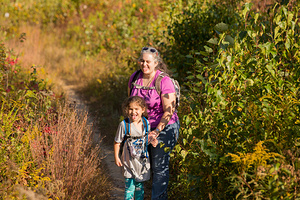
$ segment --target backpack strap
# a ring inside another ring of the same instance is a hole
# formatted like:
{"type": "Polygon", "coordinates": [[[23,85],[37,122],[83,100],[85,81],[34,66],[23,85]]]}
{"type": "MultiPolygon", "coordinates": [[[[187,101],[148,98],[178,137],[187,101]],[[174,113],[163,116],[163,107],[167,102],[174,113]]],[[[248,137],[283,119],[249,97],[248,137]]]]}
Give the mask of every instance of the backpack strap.
{"type": "Polygon", "coordinates": [[[156,89],[156,87],[152,87],[144,86],[134,83],[132,83],[133,87],[132,85],[132,89],[134,86],[138,89],[144,89],[148,90],[152,89],[156,89]]]}
{"type": "Polygon", "coordinates": [[[130,122],[129,118],[127,118],[123,120],[125,129],[125,134],[123,140],[124,143],[130,136],[130,122]]]}
{"type": "Polygon", "coordinates": [[[147,158],[148,158],[148,149],[147,151],[148,147],[148,122],[144,116],[143,115],[142,119],[144,127],[145,133],[145,138],[146,142],[145,146],[146,144],[145,150],[146,151],[144,151],[147,158]]]}
{"type": "Polygon", "coordinates": [[[148,131],[148,122],[144,116],[143,115],[142,119],[144,127],[146,134],[148,131]]]}
{"type": "Polygon", "coordinates": [[[155,81],[155,88],[157,92],[159,95],[160,97],[161,93],[161,82],[163,78],[163,77],[168,76],[169,76],[167,73],[163,72],[161,72],[158,76],[155,81]]]}
{"type": "Polygon", "coordinates": [[[136,72],[132,80],[131,79],[130,90],[130,96],[132,91],[132,90],[135,85],[136,87],[135,83],[136,84],[138,78],[139,78],[141,71],[142,73],[141,69],[137,71],[136,72]]]}
{"type": "Polygon", "coordinates": [[[119,154],[122,155],[123,149],[125,142],[130,136],[130,122],[129,118],[127,118],[123,120],[124,124],[125,132],[125,134],[121,143],[119,154]]]}
{"type": "Polygon", "coordinates": [[[130,122],[129,118],[125,118],[127,119],[124,119],[125,129],[125,136],[128,132],[128,135],[130,135],[130,122]]]}
{"type": "Polygon", "coordinates": [[[140,70],[136,71],[136,72],[131,82],[130,87],[130,96],[132,92],[132,90],[134,87],[138,89],[142,89],[149,90],[156,89],[155,85],[154,87],[151,87],[140,85],[136,83],[140,75],[140,73],[143,73],[141,72],[143,71],[140,70]]]}
{"type": "MultiPolygon", "coordinates": [[[[131,131],[130,126],[130,122],[129,118],[127,118],[123,120],[125,129],[125,133],[123,141],[124,141],[130,137],[130,138],[137,139],[144,137],[142,136],[134,136],[136,137],[131,136],[130,129],[131,131]]],[[[147,136],[148,133],[148,122],[144,116],[143,115],[142,119],[144,127],[144,129],[147,136]]]]}

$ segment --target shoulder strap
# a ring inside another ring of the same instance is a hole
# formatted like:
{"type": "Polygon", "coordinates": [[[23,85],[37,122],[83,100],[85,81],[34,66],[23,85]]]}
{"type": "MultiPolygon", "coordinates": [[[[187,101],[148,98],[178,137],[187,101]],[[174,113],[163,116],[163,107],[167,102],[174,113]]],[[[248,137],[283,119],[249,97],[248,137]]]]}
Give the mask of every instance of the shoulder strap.
{"type": "Polygon", "coordinates": [[[123,140],[121,144],[121,149],[120,153],[123,149],[123,147],[125,142],[130,136],[130,122],[129,118],[127,118],[123,120],[125,129],[125,134],[123,140]],[[127,131],[128,129],[128,133],[127,135],[127,131]]]}
{"type": "Polygon", "coordinates": [[[132,89],[135,85],[135,88],[140,89],[150,90],[151,89],[156,89],[156,87],[143,86],[136,83],[132,83],[132,89]]]}
{"type": "MultiPolygon", "coordinates": [[[[129,137],[130,135],[130,122],[129,118],[127,118],[123,120],[125,129],[125,136],[129,137]]],[[[146,134],[148,131],[148,122],[144,116],[143,115],[142,119],[144,127],[146,134]]]]}
{"type": "Polygon", "coordinates": [[[125,136],[123,137],[127,137],[130,136],[130,122],[129,118],[127,118],[123,120],[124,122],[125,132],[125,136]]]}
{"type": "Polygon", "coordinates": [[[161,93],[161,82],[163,77],[168,76],[169,76],[167,73],[163,72],[161,72],[158,76],[156,80],[155,81],[155,86],[156,90],[160,97],[161,93]]]}
{"type": "Polygon", "coordinates": [[[147,119],[143,116],[142,118],[145,131],[145,141],[146,139],[145,143],[145,147],[144,151],[145,149],[144,153],[145,151],[145,155],[148,159],[148,149],[147,151],[148,147],[147,149],[148,145],[148,123],[147,119]]]}
{"type": "Polygon", "coordinates": [[[148,123],[145,117],[143,115],[142,119],[144,127],[146,134],[148,131],[148,123]]]}
{"type": "Polygon", "coordinates": [[[136,83],[137,79],[138,79],[141,72],[142,72],[141,69],[137,71],[136,72],[130,84],[130,96],[132,91],[132,90],[136,83]]]}

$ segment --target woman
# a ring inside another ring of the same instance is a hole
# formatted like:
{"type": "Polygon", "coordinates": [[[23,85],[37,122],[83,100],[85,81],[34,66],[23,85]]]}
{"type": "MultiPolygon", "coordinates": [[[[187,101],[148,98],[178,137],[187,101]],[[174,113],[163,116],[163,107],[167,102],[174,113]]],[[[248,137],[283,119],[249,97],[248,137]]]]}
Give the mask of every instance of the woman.
{"type": "Polygon", "coordinates": [[[151,126],[151,131],[149,134],[150,138],[153,137],[157,139],[159,143],[163,143],[165,145],[157,145],[156,147],[150,146],[150,154],[152,173],[152,199],[154,200],[167,199],[167,190],[169,179],[169,167],[170,151],[165,151],[166,146],[171,150],[176,144],[179,132],[179,122],[177,114],[175,111],[176,97],[175,92],[175,88],[171,80],[168,76],[164,76],[161,81],[160,84],[161,91],[160,96],[155,88],[155,82],[161,72],[167,72],[167,67],[163,62],[158,51],[152,47],[143,47],[138,60],[138,65],[140,66],[141,72],[136,72],[131,75],[128,86],[129,96],[140,96],[145,99],[148,109],[148,119],[151,126]],[[133,88],[131,89],[133,79],[136,73],[139,73],[136,81],[134,81],[133,88]]]}

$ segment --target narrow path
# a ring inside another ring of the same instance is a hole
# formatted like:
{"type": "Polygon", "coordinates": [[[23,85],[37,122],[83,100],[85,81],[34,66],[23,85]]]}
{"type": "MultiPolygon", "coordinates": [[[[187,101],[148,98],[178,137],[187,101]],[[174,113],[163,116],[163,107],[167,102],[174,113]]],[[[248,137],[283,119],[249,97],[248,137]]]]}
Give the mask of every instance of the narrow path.
{"type": "Polygon", "coordinates": [[[110,145],[106,144],[103,142],[101,142],[101,138],[105,137],[105,135],[101,135],[100,130],[100,128],[93,125],[94,123],[94,119],[88,112],[88,107],[83,101],[80,97],[80,96],[76,94],[74,86],[70,85],[69,86],[65,85],[64,84],[63,89],[66,94],[66,97],[68,102],[75,106],[76,111],[80,114],[81,113],[88,113],[88,125],[92,127],[94,131],[94,136],[93,138],[95,143],[100,143],[100,146],[104,163],[106,165],[105,169],[107,169],[107,174],[112,183],[111,196],[110,200],[119,200],[124,199],[124,185],[125,185],[123,176],[121,172],[120,168],[115,165],[114,160],[113,143],[110,145]]]}

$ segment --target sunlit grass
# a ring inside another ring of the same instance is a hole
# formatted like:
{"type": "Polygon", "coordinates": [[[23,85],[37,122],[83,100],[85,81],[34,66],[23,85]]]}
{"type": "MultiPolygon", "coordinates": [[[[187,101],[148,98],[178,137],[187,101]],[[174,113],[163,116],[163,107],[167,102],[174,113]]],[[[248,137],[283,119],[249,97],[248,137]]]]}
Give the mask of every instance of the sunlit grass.
{"type": "MultiPolygon", "coordinates": [[[[1,140],[1,145],[8,145],[0,160],[6,170],[1,172],[5,179],[0,182],[5,187],[10,189],[6,191],[0,190],[0,197],[7,198],[29,193],[34,191],[45,197],[64,199],[80,199],[85,198],[104,199],[109,197],[109,185],[101,168],[100,149],[93,146],[91,137],[92,131],[87,129],[86,116],[79,116],[67,105],[63,105],[59,111],[59,104],[55,105],[55,98],[59,98],[60,85],[67,82],[76,82],[77,79],[63,79],[64,65],[72,60],[68,57],[71,53],[61,48],[52,35],[46,35],[37,29],[27,27],[23,29],[27,36],[25,42],[21,43],[17,40],[11,40],[5,43],[11,57],[6,59],[6,53],[0,55],[6,60],[0,69],[1,75],[6,75],[1,80],[0,90],[4,91],[1,95],[1,110],[0,114],[1,126],[10,125],[1,137],[8,140],[1,140]],[[12,159],[17,156],[23,157],[22,162],[12,159]],[[15,116],[10,121],[4,117],[10,115],[15,116]],[[23,151],[10,151],[11,148],[18,149],[23,151]],[[15,180],[7,183],[6,179],[15,180]],[[1,160],[9,156],[9,160],[1,160]],[[21,150],[21,146],[23,142],[25,145],[21,150]],[[49,89],[56,89],[56,93],[49,89]],[[19,174],[13,172],[19,170],[19,174]],[[19,111],[15,115],[15,110],[19,111]],[[12,106],[15,101],[16,105],[12,106]]],[[[78,57],[72,56],[73,60],[79,65],[83,62],[78,57]]]]}

